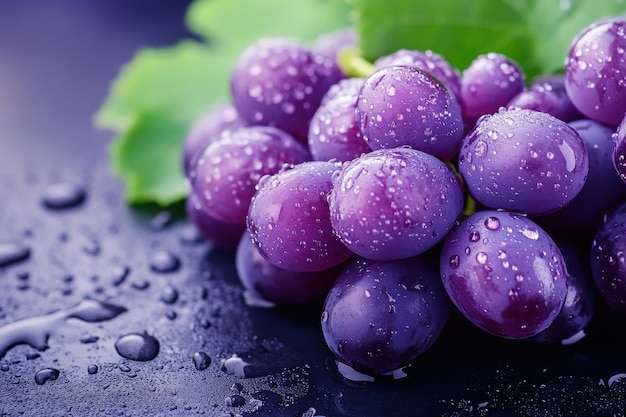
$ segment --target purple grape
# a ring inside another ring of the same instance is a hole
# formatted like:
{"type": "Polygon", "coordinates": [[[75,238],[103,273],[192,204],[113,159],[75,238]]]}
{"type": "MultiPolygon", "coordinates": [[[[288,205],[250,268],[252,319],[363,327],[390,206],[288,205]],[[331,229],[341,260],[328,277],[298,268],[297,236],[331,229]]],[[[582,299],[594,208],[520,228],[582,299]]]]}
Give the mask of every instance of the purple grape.
{"type": "Polygon", "coordinates": [[[261,254],[253,243],[249,233],[243,233],[236,251],[235,264],[239,279],[243,286],[255,296],[263,300],[280,304],[296,304],[309,302],[324,298],[330,289],[332,284],[345,266],[343,263],[325,270],[310,272],[298,272],[281,268],[271,263],[261,254]]]}
{"type": "Polygon", "coordinates": [[[362,257],[379,260],[390,260],[411,257],[426,251],[439,242],[452,227],[463,208],[463,192],[459,179],[446,164],[433,156],[421,151],[403,147],[372,151],[344,164],[339,176],[334,179],[329,201],[332,226],[346,246],[362,257]]]}
{"type": "Polygon", "coordinates": [[[541,343],[562,343],[567,344],[577,342],[581,336],[584,336],[584,330],[591,321],[595,313],[597,294],[589,266],[588,247],[580,245],[563,236],[553,237],[563,256],[568,274],[567,279],[567,294],[562,308],[555,320],[546,329],[531,337],[530,341],[541,343]]]}
{"type": "Polygon", "coordinates": [[[185,138],[183,146],[183,167],[186,175],[188,176],[190,172],[193,158],[199,155],[206,146],[218,138],[223,131],[236,129],[245,125],[243,121],[238,115],[234,107],[230,104],[223,103],[213,108],[196,121],[190,128],[185,138]]]}
{"type": "Polygon", "coordinates": [[[318,58],[307,48],[293,41],[282,38],[261,38],[247,48],[236,62],[231,78],[231,90],[233,103],[241,118],[251,125],[265,125],[277,127],[293,135],[302,141],[306,140],[309,122],[329,87],[338,81],[337,76],[323,58],[318,58]]]}
{"type": "Polygon", "coordinates": [[[282,268],[295,271],[318,271],[332,267],[344,261],[354,254],[343,245],[331,226],[329,205],[327,196],[332,187],[331,176],[342,168],[339,163],[319,161],[309,161],[281,171],[271,176],[264,177],[258,184],[258,189],[251,202],[247,221],[248,229],[254,243],[265,258],[273,264],[282,268]]]}
{"type": "Polygon", "coordinates": [[[423,51],[400,49],[390,54],[382,56],[374,62],[374,67],[379,68],[395,65],[406,65],[413,66],[428,72],[438,78],[449,88],[450,88],[459,101],[461,100],[460,89],[460,85],[461,75],[459,70],[454,67],[440,55],[429,50],[423,51]]]}
{"type": "Polygon", "coordinates": [[[466,119],[476,121],[483,115],[496,113],[500,107],[506,106],[512,98],[523,91],[525,83],[525,75],[522,68],[516,62],[504,55],[496,53],[489,53],[477,56],[464,71],[461,76],[461,96],[466,119]]]}
{"type": "Polygon", "coordinates": [[[364,140],[356,115],[357,94],[346,93],[324,101],[317,110],[311,121],[308,137],[309,149],[314,160],[329,161],[327,160],[348,161],[372,150],[364,140]]]}
{"type": "Polygon", "coordinates": [[[208,242],[216,247],[228,250],[234,250],[237,246],[241,236],[245,229],[245,225],[240,224],[226,223],[212,217],[205,212],[197,196],[192,192],[187,198],[185,207],[187,216],[189,220],[196,228],[202,237],[208,242]]]}
{"type": "Polygon", "coordinates": [[[571,44],[565,66],[565,86],[568,94],[574,105],[585,115],[589,118],[611,126],[617,126],[622,120],[626,112],[626,20],[622,18],[598,20],[579,32],[571,44]]]}
{"type": "Polygon", "coordinates": [[[262,176],[278,172],[284,164],[296,164],[311,159],[308,150],[299,142],[288,134],[274,127],[250,126],[227,132],[203,150],[189,176],[192,190],[198,197],[203,208],[207,215],[224,222],[245,225],[251,198],[255,192],[256,184],[262,176]]]}
{"type": "Polygon", "coordinates": [[[481,118],[472,131],[465,137],[459,155],[459,171],[465,180],[468,191],[477,201],[490,208],[517,211],[532,215],[544,215],[564,207],[579,193],[585,182],[588,172],[588,156],[583,141],[578,133],[566,123],[546,113],[525,109],[509,108],[481,118]]]}
{"type": "Polygon", "coordinates": [[[570,122],[576,120],[585,118],[572,103],[566,91],[563,77],[554,76],[552,77],[541,78],[533,82],[530,86],[519,93],[507,104],[507,107],[517,107],[545,112],[565,122],[570,122]]]}
{"type": "Polygon", "coordinates": [[[364,139],[372,149],[392,148],[407,145],[415,149],[429,153],[445,160],[449,159],[456,155],[463,136],[464,129],[461,108],[455,96],[438,78],[423,70],[410,66],[386,66],[377,70],[367,78],[360,92],[357,107],[357,114],[364,139]]]}
{"type": "Polygon", "coordinates": [[[561,209],[557,211],[536,219],[541,225],[551,230],[558,230],[566,232],[593,232],[597,227],[604,212],[626,198],[626,185],[620,178],[613,166],[613,143],[612,139],[615,129],[589,119],[581,119],[569,123],[580,135],[585,145],[589,158],[589,172],[583,188],[573,200],[561,209]]]}
{"type": "Polygon", "coordinates": [[[598,228],[593,240],[590,255],[590,262],[595,285],[603,301],[613,310],[626,315],[626,203],[623,203],[606,215],[605,220],[598,228]]]}
{"type": "Polygon", "coordinates": [[[612,163],[613,167],[623,182],[626,183],[626,113],[624,118],[612,136],[612,163]]]}
{"type": "Polygon", "coordinates": [[[321,320],[323,335],[328,346],[339,362],[346,364],[359,372],[371,375],[387,374],[411,364],[434,344],[444,329],[452,307],[442,285],[435,263],[424,254],[417,257],[393,261],[375,261],[362,258],[355,258],[340,275],[330,290],[326,299],[321,320]]]}
{"type": "Polygon", "coordinates": [[[551,237],[532,220],[522,215],[504,211],[487,210],[477,212],[461,221],[444,240],[441,253],[440,268],[444,286],[453,303],[469,321],[488,333],[504,338],[519,339],[533,336],[546,329],[556,318],[563,306],[567,291],[567,273],[561,252],[551,237]]]}

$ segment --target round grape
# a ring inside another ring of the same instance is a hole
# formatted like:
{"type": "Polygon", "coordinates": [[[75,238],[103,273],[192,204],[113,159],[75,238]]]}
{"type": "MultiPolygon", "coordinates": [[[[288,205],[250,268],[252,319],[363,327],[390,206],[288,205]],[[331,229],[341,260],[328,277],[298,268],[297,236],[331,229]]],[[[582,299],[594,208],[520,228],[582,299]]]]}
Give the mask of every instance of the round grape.
{"type": "Polygon", "coordinates": [[[525,75],[522,68],[513,60],[504,55],[496,53],[489,53],[477,56],[471,63],[468,68],[464,70],[461,76],[461,94],[465,116],[469,120],[477,121],[483,115],[492,114],[498,111],[500,107],[506,106],[509,101],[523,90],[525,85],[525,75]]]}
{"type": "Polygon", "coordinates": [[[331,85],[338,81],[337,75],[321,56],[317,58],[309,49],[291,40],[282,38],[261,38],[246,49],[236,63],[231,76],[231,92],[234,105],[241,118],[251,125],[262,125],[275,126],[291,134],[302,141],[306,140],[310,120],[320,103],[323,96],[331,85]]]}
{"type": "Polygon", "coordinates": [[[346,163],[334,181],[329,201],[332,226],[346,246],[359,255],[370,259],[389,260],[410,257],[426,251],[439,242],[452,227],[463,208],[463,191],[459,180],[449,167],[435,157],[424,152],[404,147],[399,148],[375,150],[346,163]]]}
{"type": "Polygon", "coordinates": [[[310,154],[304,146],[290,135],[274,127],[250,126],[227,132],[203,150],[190,174],[190,181],[193,192],[197,195],[201,205],[208,215],[225,222],[245,225],[251,198],[255,192],[256,184],[263,175],[277,173],[284,164],[296,164],[310,159],[310,154]]]}
{"type": "Polygon", "coordinates": [[[589,169],[587,151],[580,135],[566,123],[546,113],[526,109],[508,108],[482,118],[464,140],[459,155],[459,171],[464,179],[468,190],[475,199],[489,208],[517,211],[532,215],[544,215],[564,207],[579,193],[585,182],[589,169]]]}
{"type": "Polygon", "coordinates": [[[317,110],[311,121],[308,137],[309,149],[314,160],[329,161],[327,160],[348,161],[372,150],[364,140],[356,115],[357,95],[346,93],[324,101],[317,110]]]}
{"type": "Polygon", "coordinates": [[[342,166],[338,163],[319,161],[312,161],[299,164],[262,179],[250,205],[247,221],[247,225],[253,241],[263,256],[275,265],[285,269],[297,271],[318,271],[337,265],[352,256],[352,252],[343,245],[331,226],[328,198],[332,185],[331,178],[342,166]]]}
{"type": "Polygon", "coordinates": [[[568,94],[574,105],[585,115],[589,118],[608,125],[617,126],[624,117],[626,110],[626,20],[618,18],[601,20],[585,28],[579,33],[571,44],[565,66],[565,86],[568,94]]]}
{"type": "Polygon", "coordinates": [[[330,290],[325,302],[321,320],[323,335],[328,346],[339,362],[344,363],[358,371],[370,375],[382,375],[409,365],[432,346],[445,328],[451,309],[451,304],[442,286],[435,262],[424,254],[417,257],[393,261],[375,261],[356,257],[340,275],[330,290]]]}
{"type": "Polygon", "coordinates": [[[522,215],[505,211],[486,210],[477,212],[461,221],[444,240],[441,252],[440,267],[444,286],[452,301],[467,319],[486,332],[504,338],[519,339],[533,336],[544,330],[555,320],[563,305],[567,292],[567,272],[561,252],[551,237],[533,221],[522,215]]]}
{"type": "Polygon", "coordinates": [[[461,107],[455,96],[438,78],[427,72],[412,66],[392,66],[381,67],[367,78],[360,92],[357,107],[357,114],[364,139],[372,149],[392,148],[404,145],[429,153],[445,160],[449,159],[456,155],[464,132],[464,128],[461,107]]]}

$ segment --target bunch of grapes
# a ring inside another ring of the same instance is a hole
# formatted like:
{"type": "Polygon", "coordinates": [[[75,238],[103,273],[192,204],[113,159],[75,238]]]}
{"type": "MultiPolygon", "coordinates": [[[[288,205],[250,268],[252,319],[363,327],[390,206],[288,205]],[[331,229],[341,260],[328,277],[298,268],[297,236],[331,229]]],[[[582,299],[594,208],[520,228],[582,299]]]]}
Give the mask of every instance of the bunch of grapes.
{"type": "Polygon", "coordinates": [[[325,340],[340,365],[370,376],[396,374],[430,348],[442,332],[453,309],[458,309],[470,323],[495,336],[558,344],[579,337],[592,318],[599,299],[617,312],[626,312],[626,19],[613,18],[596,21],[573,38],[562,74],[527,81],[521,66],[499,52],[480,55],[462,72],[433,51],[400,50],[376,60],[368,73],[348,76],[337,63],[339,50],[356,47],[357,37],[351,29],[326,34],[310,46],[283,38],[263,38],[248,47],[236,63],[231,78],[232,101],[212,110],[190,129],[184,148],[184,165],[191,191],[186,205],[189,217],[210,244],[236,252],[236,268],[246,292],[266,302],[291,304],[325,300],[320,322],[325,340]]]}

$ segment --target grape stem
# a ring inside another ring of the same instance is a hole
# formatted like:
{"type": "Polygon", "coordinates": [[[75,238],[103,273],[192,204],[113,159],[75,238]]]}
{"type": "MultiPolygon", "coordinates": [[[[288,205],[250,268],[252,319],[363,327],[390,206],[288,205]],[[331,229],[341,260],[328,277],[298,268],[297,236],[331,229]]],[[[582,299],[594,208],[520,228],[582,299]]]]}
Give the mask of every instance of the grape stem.
{"type": "Polygon", "coordinates": [[[338,65],[346,75],[350,77],[365,78],[372,74],[377,69],[374,65],[362,57],[358,51],[358,50],[350,48],[343,48],[338,52],[337,59],[338,65]]]}

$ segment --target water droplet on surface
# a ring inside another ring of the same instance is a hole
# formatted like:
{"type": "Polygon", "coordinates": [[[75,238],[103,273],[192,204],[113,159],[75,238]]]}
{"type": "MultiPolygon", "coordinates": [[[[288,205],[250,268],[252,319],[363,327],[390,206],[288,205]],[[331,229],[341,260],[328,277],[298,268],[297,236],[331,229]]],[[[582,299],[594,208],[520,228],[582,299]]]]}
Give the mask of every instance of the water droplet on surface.
{"type": "Polygon", "coordinates": [[[99,322],[111,319],[127,310],[122,307],[94,300],[87,299],[72,307],[54,312],[46,315],[27,318],[16,321],[0,327],[0,358],[12,347],[22,344],[26,344],[37,350],[42,351],[48,348],[47,342],[51,333],[63,325],[68,319],[72,318],[82,320],[88,322],[99,322]]]}
{"type": "Polygon", "coordinates": [[[150,221],[150,228],[157,230],[161,230],[167,227],[172,221],[172,214],[167,211],[161,211],[154,216],[150,221]]]}
{"type": "Polygon", "coordinates": [[[59,369],[51,368],[45,368],[38,371],[35,375],[35,380],[38,385],[42,385],[49,381],[54,381],[59,377],[60,373],[59,369]]]}
{"type": "Polygon", "coordinates": [[[138,361],[149,361],[154,359],[158,355],[160,347],[158,340],[154,337],[145,333],[141,334],[137,333],[130,333],[119,338],[114,345],[119,355],[127,359],[138,361]]]}
{"type": "Polygon", "coordinates": [[[207,369],[211,362],[211,359],[207,353],[203,352],[195,352],[193,355],[193,359],[194,365],[197,370],[202,370],[207,369]]]}
{"type": "Polygon", "coordinates": [[[233,394],[235,395],[227,396],[225,399],[225,405],[229,406],[230,407],[240,407],[246,404],[246,401],[244,397],[238,394],[233,394]]]}
{"type": "Polygon", "coordinates": [[[26,260],[30,257],[31,251],[29,247],[16,242],[7,241],[9,242],[0,242],[0,268],[19,262],[26,260]]]}
{"type": "Polygon", "coordinates": [[[59,182],[49,185],[44,191],[42,197],[42,202],[45,207],[51,209],[56,210],[72,208],[81,205],[84,201],[86,197],[86,192],[84,188],[76,184],[68,182],[59,182]]]}
{"type": "Polygon", "coordinates": [[[91,375],[96,374],[98,371],[98,366],[94,364],[89,364],[87,368],[87,372],[91,375]]]}
{"type": "Polygon", "coordinates": [[[178,298],[178,292],[173,286],[169,285],[167,285],[162,290],[160,299],[166,304],[172,304],[176,302],[178,298]]]}
{"type": "Polygon", "coordinates": [[[173,272],[178,270],[180,266],[180,259],[170,252],[169,251],[161,250],[154,254],[149,263],[151,270],[157,272],[164,273],[173,272]]]}
{"type": "Polygon", "coordinates": [[[348,380],[358,382],[372,382],[376,380],[373,376],[367,375],[357,371],[348,365],[338,361],[336,361],[338,370],[341,375],[348,380]]]}
{"type": "Polygon", "coordinates": [[[237,355],[233,354],[231,357],[221,360],[220,365],[220,369],[225,372],[236,376],[242,378],[246,377],[245,371],[245,367],[250,365],[237,355]]]}
{"type": "Polygon", "coordinates": [[[118,265],[114,266],[111,272],[111,284],[115,286],[121,285],[126,279],[132,270],[128,266],[122,265],[118,265]]]}

